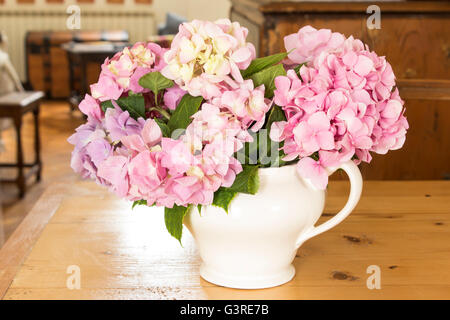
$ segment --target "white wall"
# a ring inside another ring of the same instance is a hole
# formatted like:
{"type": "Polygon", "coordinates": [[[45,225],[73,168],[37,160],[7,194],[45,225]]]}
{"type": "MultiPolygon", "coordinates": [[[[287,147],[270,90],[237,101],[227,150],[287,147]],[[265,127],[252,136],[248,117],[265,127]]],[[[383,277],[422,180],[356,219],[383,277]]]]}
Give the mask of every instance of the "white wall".
{"type": "Polygon", "coordinates": [[[157,23],[161,23],[165,21],[166,12],[173,12],[190,20],[196,19],[205,20],[211,20],[213,21],[222,18],[228,18],[231,5],[230,0],[154,0],[152,5],[154,10],[157,23]]]}
{"type": "Polygon", "coordinates": [[[26,80],[24,64],[25,59],[24,44],[24,38],[26,31],[36,30],[65,30],[66,12],[67,7],[74,4],[79,5],[81,9],[81,30],[106,29],[127,29],[130,33],[130,41],[144,41],[148,35],[156,34],[156,24],[164,22],[168,11],[173,12],[189,20],[197,19],[208,20],[215,20],[221,18],[229,17],[230,0],[153,0],[153,4],[138,4],[133,0],[124,0],[124,4],[110,4],[105,0],[96,0],[91,4],[79,4],[74,0],[65,0],[63,4],[49,4],[44,0],[37,0],[32,4],[18,4],[16,0],[5,0],[3,5],[0,4],[0,30],[4,30],[8,36],[10,44],[8,50],[12,61],[22,80],[26,80]],[[111,19],[104,16],[100,18],[83,18],[83,13],[95,11],[105,12],[120,12],[125,11],[132,12],[136,11],[148,13],[149,18],[144,18],[140,20],[129,19],[125,17],[111,19]],[[2,11],[14,12],[21,11],[44,12],[57,12],[55,16],[49,17],[29,16],[1,15],[2,11]]]}
{"type": "MultiPolygon", "coordinates": [[[[20,8],[25,8],[45,10],[59,9],[64,8],[71,4],[77,4],[81,7],[98,8],[106,7],[111,8],[115,8],[120,11],[125,5],[126,8],[133,7],[145,7],[150,5],[144,4],[137,4],[132,0],[124,0],[124,4],[111,4],[107,3],[107,0],[94,0],[94,3],[84,4],[78,4],[76,0],[65,0],[63,4],[55,3],[47,3],[46,0],[34,0],[34,3],[30,4],[18,4],[16,0],[4,0],[4,4],[0,6],[0,10],[6,6],[7,9],[20,8]]],[[[156,1],[162,1],[160,0],[153,0],[156,1]]]]}
{"type": "Polygon", "coordinates": [[[97,9],[119,10],[140,9],[144,8],[147,9],[151,8],[154,13],[155,17],[157,23],[162,23],[165,19],[166,12],[170,11],[187,18],[189,20],[196,19],[211,20],[215,20],[220,18],[229,17],[229,12],[231,4],[229,0],[153,0],[153,4],[137,4],[132,0],[124,0],[124,4],[110,4],[105,0],[96,0],[91,4],[79,4],[74,0],[65,0],[63,4],[49,4],[44,0],[35,0],[33,4],[18,4],[16,0],[4,0],[4,4],[0,6],[0,12],[3,8],[10,9],[28,9],[51,10],[63,10],[72,4],[77,4],[82,8],[97,9]]]}
{"type": "Polygon", "coordinates": [[[212,21],[223,18],[229,18],[229,13],[231,5],[230,0],[190,0],[188,8],[187,17],[190,20],[194,19],[207,20],[212,20],[212,21]]]}
{"type": "MultiPolygon", "coordinates": [[[[66,23],[70,15],[66,10],[70,5],[77,4],[75,0],[66,0],[64,4],[46,4],[45,0],[35,0],[34,4],[25,5],[17,4],[15,0],[6,0],[6,5],[0,5],[0,30],[4,31],[8,38],[8,51],[10,58],[22,81],[26,81],[25,58],[25,35],[29,31],[66,30],[68,28],[66,23]]],[[[130,42],[144,41],[151,35],[155,34],[156,26],[152,6],[135,4],[134,0],[125,0],[125,5],[119,5],[107,4],[105,0],[96,0],[95,4],[87,4],[79,5],[80,9],[80,14],[81,30],[120,30],[125,29],[130,33],[130,42]]]]}

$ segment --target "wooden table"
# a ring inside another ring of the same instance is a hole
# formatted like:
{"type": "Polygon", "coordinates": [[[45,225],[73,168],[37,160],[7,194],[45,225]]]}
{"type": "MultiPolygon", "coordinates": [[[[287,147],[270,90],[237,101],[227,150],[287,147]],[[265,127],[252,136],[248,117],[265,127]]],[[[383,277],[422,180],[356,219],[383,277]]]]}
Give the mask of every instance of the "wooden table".
{"type": "MultiPolygon", "coordinates": [[[[366,181],[362,199],[353,214],[334,229],[308,241],[301,247],[295,260],[297,275],[291,282],[278,287],[262,290],[237,290],[219,287],[205,281],[198,276],[199,256],[194,242],[188,231],[184,232],[182,248],[164,229],[162,210],[140,207],[131,212],[131,205],[90,182],[82,182],[72,185],[54,185],[48,189],[41,199],[0,251],[0,297],[7,299],[395,299],[450,299],[450,181],[392,182],[366,181]],[[366,271],[371,264],[381,268],[381,289],[369,290],[365,284],[369,275],[366,271]],[[69,276],[66,272],[71,265],[80,267],[81,289],[68,289],[66,283],[69,276]]],[[[348,186],[345,181],[331,181],[325,213],[321,220],[327,219],[341,208],[345,200],[348,186]]]]}

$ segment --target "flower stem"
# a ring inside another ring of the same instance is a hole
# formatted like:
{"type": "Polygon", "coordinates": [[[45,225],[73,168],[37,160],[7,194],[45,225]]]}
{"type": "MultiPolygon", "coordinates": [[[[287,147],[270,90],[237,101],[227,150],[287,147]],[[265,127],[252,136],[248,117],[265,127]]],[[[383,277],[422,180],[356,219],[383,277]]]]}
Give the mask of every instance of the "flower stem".
{"type": "Polygon", "coordinates": [[[170,114],[165,110],[159,107],[152,107],[148,110],[151,111],[156,111],[162,115],[162,116],[168,120],[170,120],[170,114]]]}

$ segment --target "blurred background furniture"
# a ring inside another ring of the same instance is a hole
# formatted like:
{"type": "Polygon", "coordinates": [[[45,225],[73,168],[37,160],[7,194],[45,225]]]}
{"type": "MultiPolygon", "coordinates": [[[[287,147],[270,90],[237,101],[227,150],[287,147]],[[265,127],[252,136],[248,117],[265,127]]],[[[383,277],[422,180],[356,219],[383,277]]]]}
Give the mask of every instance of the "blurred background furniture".
{"type": "MultiPolygon", "coordinates": [[[[104,0],[92,0],[89,4],[84,1],[64,0],[47,2],[43,0],[29,0],[25,2],[17,0],[8,0],[4,3],[0,0],[0,29],[6,32],[10,40],[10,47],[9,51],[12,62],[19,75],[22,82],[27,82],[27,73],[25,64],[26,56],[26,34],[31,31],[41,32],[45,33],[49,31],[70,31],[67,26],[69,15],[66,11],[71,5],[75,4],[81,9],[80,30],[126,30],[129,35],[129,42],[144,41],[149,35],[156,34],[156,22],[163,18],[169,6],[163,2],[168,1],[180,1],[178,0],[167,0],[161,1],[163,7],[156,13],[153,5],[137,3],[133,0],[125,0],[127,3],[114,3],[104,0]]],[[[73,38],[64,40],[65,43],[73,38]]],[[[75,28],[77,26],[69,26],[75,28]]]]}
{"type": "Polygon", "coordinates": [[[45,94],[40,91],[16,91],[0,96],[0,118],[7,118],[12,119],[16,133],[16,149],[17,157],[15,163],[0,163],[0,168],[17,168],[17,177],[11,180],[7,179],[1,179],[0,182],[11,182],[16,183],[19,189],[19,197],[23,199],[26,189],[26,180],[30,177],[35,174],[38,183],[41,179],[42,164],[40,154],[39,116],[39,110],[40,104],[45,94]],[[34,143],[35,159],[33,163],[24,163],[24,157],[21,130],[23,117],[27,112],[32,112],[34,117],[34,124],[35,128],[34,135],[34,143]],[[25,173],[25,168],[30,169],[25,173]]]}
{"type": "Polygon", "coordinates": [[[84,98],[85,94],[90,92],[89,87],[90,84],[97,82],[100,71],[100,66],[102,65],[106,58],[115,56],[113,55],[122,50],[125,46],[130,45],[126,42],[112,42],[106,41],[79,43],[78,42],[72,41],[62,45],[62,48],[68,53],[68,66],[69,70],[71,95],[69,99],[72,109],[76,108],[81,100],[84,98]],[[98,67],[98,70],[88,69],[90,65],[94,67],[98,67]],[[87,73],[91,70],[91,74],[87,73]]]}
{"type": "MultiPolygon", "coordinates": [[[[1,183],[0,185],[0,222],[4,221],[3,220],[3,193],[1,183]]],[[[0,247],[2,246],[5,241],[5,233],[3,223],[0,223],[0,247]]]]}
{"type": "MultiPolygon", "coordinates": [[[[83,43],[87,43],[101,41],[107,41],[111,43],[122,43],[130,41],[128,32],[124,30],[92,31],[68,31],[31,31],[26,34],[26,63],[27,77],[30,85],[33,90],[37,90],[44,91],[48,98],[67,98],[72,95],[72,90],[78,91],[82,91],[83,82],[92,83],[96,82],[100,70],[100,66],[103,61],[97,60],[84,63],[75,60],[71,63],[75,63],[69,67],[69,58],[67,52],[61,45],[68,42],[83,43]],[[71,67],[73,72],[71,76],[71,67]]],[[[103,60],[108,56],[103,55],[103,60]]]]}
{"type": "MultiPolygon", "coordinates": [[[[7,53],[7,45],[8,41],[7,38],[6,33],[0,30],[0,96],[7,93],[17,90],[23,90],[21,82],[10,61],[9,57],[7,53]]],[[[4,147],[2,137],[2,132],[10,126],[11,121],[7,119],[0,119],[0,152],[4,151],[4,147]]]]}
{"type": "Polygon", "coordinates": [[[171,35],[153,35],[148,37],[147,40],[149,42],[153,42],[159,45],[163,48],[170,48],[171,44],[172,41],[175,35],[173,34],[171,35]]]}
{"type": "Polygon", "coordinates": [[[326,28],[359,38],[380,56],[385,56],[392,66],[396,75],[401,97],[406,101],[406,113],[410,126],[405,145],[401,150],[394,151],[382,156],[374,155],[371,165],[361,164],[361,170],[365,179],[450,179],[450,127],[448,123],[450,116],[450,1],[338,1],[334,2],[314,1],[232,0],[231,19],[238,21],[249,29],[249,40],[255,44],[259,57],[285,51],[283,38],[287,35],[298,31],[302,26],[311,25],[317,29],[326,28]],[[368,29],[366,20],[370,15],[365,12],[369,5],[378,5],[381,11],[381,29],[368,29]]]}
{"type": "Polygon", "coordinates": [[[0,178],[0,182],[12,182],[16,183],[19,189],[19,195],[21,199],[25,195],[26,185],[26,179],[35,173],[38,181],[40,181],[42,167],[40,155],[39,118],[39,104],[44,96],[43,92],[24,91],[16,71],[13,67],[6,52],[6,39],[3,35],[1,42],[3,47],[0,50],[0,131],[5,125],[5,120],[11,120],[14,125],[16,132],[16,163],[0,163],[0,168],[17,168],[17,178],[10,180],[0,178]],[[34,133],[35,139],[35,161],[30,164],[25,164],[23,150],[21,133],[22,121],[23,115],[31,111],[34,116],[34,121],[35,129],[34,133]],[[25,172],[25,168],[29,168],[29,172],[25,172]]]}
{"type": "Polygon", "coordinates": [[[158,35],[173,35],[177,33],[178,31],[179,25],[187,21],[187,19],[176,14],[172,12],[168,12],[166,15],[166,19],[165,23],[161,24],[158,25],[158,35]]]}
{"type": "MultiPolygon", "coordinates": [[[[9,61],[7,54],[6,55],[7,49],[6,44],[7,40],[5,32],[0,31],[0,97],[3,93],[3,91],[13,90],[14,88],[14,81],[9,81],[6,72],[2,71],[6,68],[12,67],[10,65],[7,67],[6,65],[9,61]]],[[[1,182],[0,185],[0,245],[1,247],[5,240],[4,228],[2,223],[3,218],[3,192],[1,182]]],[[[0,119],[0,155],[4,150],[4,145],[2,139],[2,131],[8,126],[8,122],[0,119]]],[[[19,81],[16,80],[15,82],[21,85],[19,81]]],[[[0,167],[0,177],[2,172],[0,167]]]]}
{"type": "Polygon", "coordinates": [[[178,33],[179,25],[187,21],[187,19],[176,14],[172,12],[168,12],[166,15],[166,21],[163,23],[158,25],[158,35],[152,35],[147,38],[147,41],[155,43],[159,45],[163,48],[170,48],[171,43],[176,33],[178,33]]]}

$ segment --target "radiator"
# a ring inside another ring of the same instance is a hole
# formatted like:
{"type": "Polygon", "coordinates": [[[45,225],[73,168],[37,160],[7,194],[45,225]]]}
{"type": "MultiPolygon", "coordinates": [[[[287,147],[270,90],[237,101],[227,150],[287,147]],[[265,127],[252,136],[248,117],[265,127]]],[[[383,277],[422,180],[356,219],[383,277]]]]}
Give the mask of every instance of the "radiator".
{"type": "MultiPolygon", "coordinates": [[[[46,10],[16,9],[12,10],[4,9],[0,10],[0,30],[4,30],[8,38],[8,50],[11,60],[19,75],[22,81],[26,81],[25,58],[25,35],[27,31],[63,30],[67,30],[66,23],[69,14],[67,14],[65,8],[61,10],[46,10]]],[[[83,8],[81,12],[81,30],[116,30],[123,29],[129,32],[131,42],[144,41],[151,35],[155,34],[155,21],[154,14],[152,10],[142,8],[130,10],[125,8],[122,10],[110,10],[106,9],[102,10],[86,9],[83,8]]]]}

